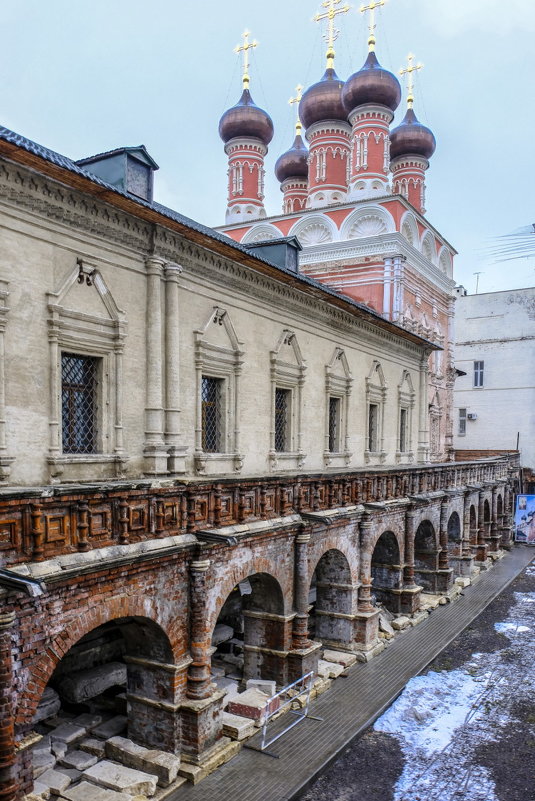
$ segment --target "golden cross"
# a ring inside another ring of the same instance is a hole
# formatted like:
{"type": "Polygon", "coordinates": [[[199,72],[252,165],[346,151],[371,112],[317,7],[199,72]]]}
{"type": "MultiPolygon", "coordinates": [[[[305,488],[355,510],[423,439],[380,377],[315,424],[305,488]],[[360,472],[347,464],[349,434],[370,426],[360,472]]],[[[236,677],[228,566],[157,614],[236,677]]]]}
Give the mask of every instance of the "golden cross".
{"type": "Polygon", "coordinates": [[[412,108],[414,100],[414,80],[413,73],[414,73],[422,69],[424,65],[421,63],[413,64],[415,56],[411,53],[408,54],[408,66],[399,70],[399,75],[402,76],[407,75],[407,85],[408,95],[407,100],[408,108],[412,108]]]}
{"type": "Polygon", "coordinates": [[[296,93],[296,97],[291,97],[288,102],[291,105],[296,105],[296,122],[295,126],[296,130],[296,134],[300,134],[302,129],[302,124],[299,117],[299,104],[302,98],[302,92],[304,87],[299,84],[295,89],[296,93]]]}
{"type": "Polygon", "coordinates": [[[369,51],[374,51],[376,42],[375,35],[375,8],[385,6],[386,0],[373,0],[367,5],[362,5],[360,8],[360,12],[364,14],[366,11],[370,11],[369,24],[369,34],[368,43],[369,51]]]}
{"type": "Polygon", "coordinates": [[[255,40],[249,42],[250,31],[245,30],[242,36],[244,41],[243,45],[238,45],[234,48],[234,52],[238,54],[243,51],[243,75],[242,80],[244,89],[248,88],[250,79],[249,74],[249,49],[256,48],[259,43],[255,40]]]}
{"type": "Polygon", "coordinates": [[[343,0],[324,0],[321,5],[328,11],[322,13],[318,13],[313,17],[313,21],[318,22],[324,20],[328,20],[328,28],[327,39],[328,47],[326,55],[327,59],[327,68],[333,68],[335,52],[334,47],[334,41],[336,40],[338,33],[335,29],[334,24],[336,16],[346,13],[350,10],[351,6],[348,4],[340,8],[336,8],[343,0]]]}

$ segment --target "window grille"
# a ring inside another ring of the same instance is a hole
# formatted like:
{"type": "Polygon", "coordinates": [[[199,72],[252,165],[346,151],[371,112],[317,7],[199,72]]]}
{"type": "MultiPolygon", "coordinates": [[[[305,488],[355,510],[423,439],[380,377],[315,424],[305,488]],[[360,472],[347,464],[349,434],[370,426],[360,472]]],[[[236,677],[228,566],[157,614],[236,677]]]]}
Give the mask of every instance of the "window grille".
{"type": "Polygon", "coordinates": [[[275,451],[284,452],[289,450],[289,417],[290,395],[290,390],[278,388],[275,388],[275,451]]]}
{"type": "Polygon", "coordinates": [[[368,430],[368,450],[371,452],[378,452],[378,413],[379,407],[375,404],[370,404],[369,407],[368,430]]]}
{"type": "Polygon", "coordinates": [[[466,408],[459,408],[458,429],[458,434],[462,436],[466,435],[466,428],[467,412],[466,408]]]}
{"type": "Polygon", "coordinates": [[[204,452],[213,453],[221,452],[222,416],[222,389],[223,379],[202,376],[202,446],[204,452]]]}
{"type": "Polygon", "coordinates": [[[62,353],[62,444],[64,453],[83,454],[96,452],[97,377],[98,369],[98,359],[69,353],[62,353]]]}
{"type": "Polygon", "coordinates": [[[407,452],[407,429],[408,413],[407,409],[402,408],[400,411],[400,421],[399,444],[399,448],[400,452],[407,452]]]}
{"type": "Polygon", "coordinates": [[[339,434],[340,412],[340,399],[336,397],[329,397],[329,452],[339,452],[339,434]]]}
{"type": "Polygon", "coordinates": [[[474,361],[474,387],[484,387],[484,361],[474,361]]]}

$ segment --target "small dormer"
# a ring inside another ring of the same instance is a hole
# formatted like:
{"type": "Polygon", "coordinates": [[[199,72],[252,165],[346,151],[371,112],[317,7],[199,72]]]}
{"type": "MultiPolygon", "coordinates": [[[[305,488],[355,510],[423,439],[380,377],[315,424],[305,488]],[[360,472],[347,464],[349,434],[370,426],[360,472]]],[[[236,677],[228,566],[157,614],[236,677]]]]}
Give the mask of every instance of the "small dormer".
{"type": "Polygon", "coordinates": [[[153,198],[153,179],[154,173],[159,167],[149,154],[144,145],[120,148],[77,161],[76,164],[96,176],[120,190],[151,203],[153,198]]]}

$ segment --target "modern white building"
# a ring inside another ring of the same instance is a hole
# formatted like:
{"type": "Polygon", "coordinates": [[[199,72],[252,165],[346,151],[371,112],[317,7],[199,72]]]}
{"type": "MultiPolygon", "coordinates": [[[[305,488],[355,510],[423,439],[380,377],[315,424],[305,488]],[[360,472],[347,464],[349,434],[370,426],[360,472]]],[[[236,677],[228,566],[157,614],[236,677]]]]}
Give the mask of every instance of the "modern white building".
{"type": "Polygon", "coordinates": [[[466,373],[456,380],[454,398],[454,447],[460,451],[509,450],[518,448],[521,453],[521,464],[525,469],[525,481],[530,482],[529,470],[535,471],[535,287],[471,295],[467,295],[464,287],[456,287],[457,296],[455,326],[455,362],[457,369],[466,373]]]}

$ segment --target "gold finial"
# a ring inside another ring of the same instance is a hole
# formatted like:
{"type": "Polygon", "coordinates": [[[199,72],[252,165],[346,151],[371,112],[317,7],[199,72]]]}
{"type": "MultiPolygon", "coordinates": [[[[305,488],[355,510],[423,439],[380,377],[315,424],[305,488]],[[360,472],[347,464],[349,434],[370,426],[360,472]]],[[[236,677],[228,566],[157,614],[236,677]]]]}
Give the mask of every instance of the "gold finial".
{"type": "Polygon", "coordinates": [[[423,68],[423,63],[414,64],[414,60],[415,56],[411,53],[408,54],[408,66],[399,70],[399,75],[402,76],[407,75],[407,88],[408,92],[407,101],[407,105],[410,110],[413,107],[414,97],[414,79],[413,74],[423,68]]]}
{"type": "Polygon", "coordinates": [[[243,73],[242,80],[244,89],[248,88],[250,79],[249,74],[249,50],[257,47],[259,43],[255,40],[249,42],[250,31],[245,30],[242,36],[243,40],[244,40],[242,45],[238,45],[234,48],[234,52],[238,54],[243,51],[243,73]]]}
{"type": "Polygon", "coordinates": [[[296,105],[296,124],[295,122],[296,135],[300,135],[302,128],[302,124],[299,117],[299,104],[302,98],[302,92],[304,87],[300,84],[295,87],[296,96],[289,99],[288,103],[291,105],[296,105]]]}
{"type": "Polygon", "coordinates": [[[367,5],[363,5],[359,8],[361,13],[370,12],[369,23],[369,31],[368,46],[370,52],[374,51],[376,42],[375,35],[375,8],[386,5],[386,0],[373,0],[367,5]]]}
{"type": "Polygon", "coordinates": [[[313,17],[313,21],[318,22],[324,20],[328,20],[328,31],[325,37],[328,45],[326,56],[328,69],[334,67],[334,58],[335,56],[334,43],[338,37],[339,31],[335,29],[334,24],[335,17],[341,14],[346,13],[350,10],[351,6],[348,4],[340,8],[336,8],[343,0],[325,0],[321,4],[327,11],[323,13],[318,13],[313,17]]]}

